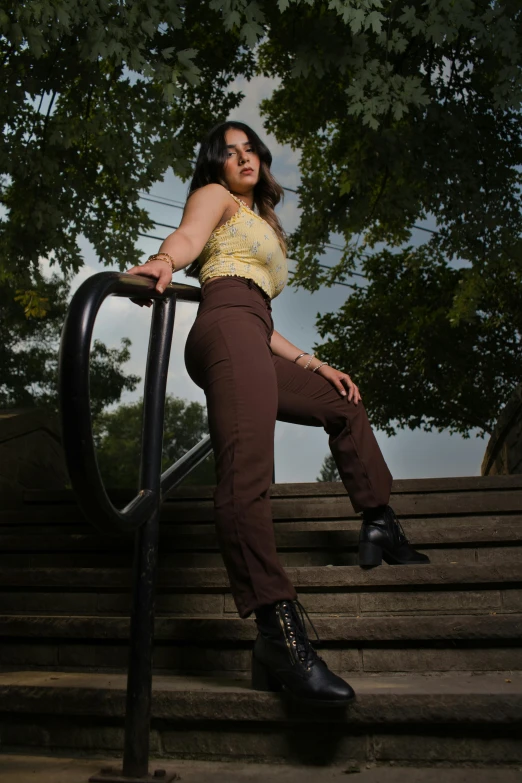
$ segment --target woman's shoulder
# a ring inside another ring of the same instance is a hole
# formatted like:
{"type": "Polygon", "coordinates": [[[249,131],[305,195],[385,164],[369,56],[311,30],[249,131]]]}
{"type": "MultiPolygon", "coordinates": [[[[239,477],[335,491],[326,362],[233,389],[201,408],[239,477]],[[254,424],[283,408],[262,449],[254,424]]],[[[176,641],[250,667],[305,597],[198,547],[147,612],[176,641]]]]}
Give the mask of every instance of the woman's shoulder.
{"type": "Polygon", "coordinates": [[[201,203],[208,202],[214,202],[219,201],[226,205],[230,200],[230,193],[223,185],[216,183],[210,183],[199,188],[190,194],[187,200],[187,204],[197,202],[201,203]]]}

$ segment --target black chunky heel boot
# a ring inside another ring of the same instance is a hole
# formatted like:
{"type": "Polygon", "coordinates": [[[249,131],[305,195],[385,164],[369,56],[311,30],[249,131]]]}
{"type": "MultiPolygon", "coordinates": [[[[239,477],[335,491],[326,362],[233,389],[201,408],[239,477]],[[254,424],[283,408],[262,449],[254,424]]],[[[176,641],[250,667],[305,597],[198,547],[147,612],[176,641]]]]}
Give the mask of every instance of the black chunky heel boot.
{"type": "Polygon", "coordinates": [[[359,552],[358,561],[360,566],[369,567],[381,565],[383,559],[389,564],[429,564],[430,560],[427,556],[416,551],[409,542],[401,525],[390,506],[385,506],[374,509],[370,509],[363,512],[363,523],[361,527],[359,539],[359,552]]]}
{"type": "Polygon", "coordinates": [[[252,658],[252,688],[259,691],[278,692],[284,689],[281,683],[272,673],[269,667],[262,663],[253,655],[252,658]]]}
{"type": "Polygon", "coordinates": [[[343,679],[332,673],[311,645],[306,632],[304,620],[304,611],[298,601],[284,600],[256,611],[256,620],[259,631],[252,654],[252,687],[257,690],[270,691],[284,691],[297,700],[304,703],[333,706],[341,706],[352,700],[355,695],[353,690],[343,679]]]}

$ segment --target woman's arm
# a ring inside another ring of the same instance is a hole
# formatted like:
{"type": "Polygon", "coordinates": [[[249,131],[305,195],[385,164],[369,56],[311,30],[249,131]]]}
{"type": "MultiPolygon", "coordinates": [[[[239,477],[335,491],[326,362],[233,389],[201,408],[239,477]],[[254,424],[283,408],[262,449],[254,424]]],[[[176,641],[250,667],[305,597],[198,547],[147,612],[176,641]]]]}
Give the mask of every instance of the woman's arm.
{"type": "MultiPolygon", "coordinates": [[[[271,349],[274,354],[283,358],[293,361],[301,354],[305,354],[301,358],[297,360],[296,364],[303,366],[307,363],[310,358],[310,354],[304,352],[291,343],[279,333],[274,330],[271,339],[271,349]]],[[[311,363],[308,367],[308,369],[313,369],[322,363],[316,359],[312,359],[311,363]]]]}
{"type": "Polygon", "coordinates": [[[276,355],[296,363],[309,371],[313,371],[321,375],[331,383],[337,390],[341,396],[347,396],[345,386],[348,390],[348,400],[357,404],[361,398],[358,387],[354,384],[349,375],[333,368],[314,357],[311,360],[311,355],[304,352],[291,343],[278,332],[274,331],[271,340],[271,350],[276,355]]]}
{"type": "Polygon", "coordinates": [[[171,281],[173,271],[177,271],[187,266],[199,256],[211,233],[221,221],[224,215],[231,206],[231,200],[225,188],[218,184],[210,184],[199,189],[192,194],[187,201],[180,225],[176,231],[171,234],[163,241],[159,252],[167,253],[174,261],[172,270],[164,261],[156,260],[128,270],[129,274],[143,275],[157,280],[156,289],[161,293],[171,281]]]}

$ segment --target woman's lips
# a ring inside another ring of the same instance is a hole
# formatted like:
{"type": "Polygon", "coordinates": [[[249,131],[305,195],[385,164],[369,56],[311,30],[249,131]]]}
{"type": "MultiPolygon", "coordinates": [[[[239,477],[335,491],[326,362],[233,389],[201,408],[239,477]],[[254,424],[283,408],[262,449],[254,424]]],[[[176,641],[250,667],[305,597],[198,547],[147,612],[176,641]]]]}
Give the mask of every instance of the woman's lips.
{"type": "Polygon", "coordinates": [[[241,172],[241,174],[253,174],[254,172],[254,170],[250,168],[246,169],[243,169],[241,172]]]}

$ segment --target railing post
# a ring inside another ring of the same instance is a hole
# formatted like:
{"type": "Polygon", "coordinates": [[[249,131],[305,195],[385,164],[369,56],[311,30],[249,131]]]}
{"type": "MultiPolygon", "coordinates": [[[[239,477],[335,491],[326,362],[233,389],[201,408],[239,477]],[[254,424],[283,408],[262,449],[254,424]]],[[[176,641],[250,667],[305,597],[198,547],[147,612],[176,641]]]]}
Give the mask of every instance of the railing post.
{"type": "Polygon", "coordinates": [[[155,579],[156,575],[159,526],[161,461],[166,386],[176,304],[175,298],[154,302],[145,381],[142,442],[142,462],[140,468],[140,489],[153,491],[156,500],[153,510],[147,521],[136,531],[133,576],[134,580],[130,634],[130,648],[127,690],[123,776],[140,777],[148,775],[149,740],[152,691],[152,660],[154,629],[155,579]]]}
{"type": "Polygon", "coordinates": [[[148,774],[149,739],[152,695],[152,658],[154,627],[154,605],[159,529],[159,512],[163,496],[176,487],[212,450],[210,437],[205,438],[162,474],[161,463],[166,386],[177,298],[194,302],[200,302],[200,289],[176,283],[169,286],[160,299],[152,281],[125,274],[101,272],[84,282],[72,298],[62,333],[59,366],[59,384],[64,450],[70,478],[79,506],[94,526],[104,534],[136,531],[125,728],[124,769],[105,768],[89,779],[92,783],[157,783],[170,783],[178,777],[156,769],[153,775],[148,774]],[[92,429],[89,381],[89,355],[96,315],[105,298],[112,295],[141,299],[153,298],[154,303],[145,382],[139,493],[121,510],[116,508],[107,494],[98,467],[92,429]]]}

